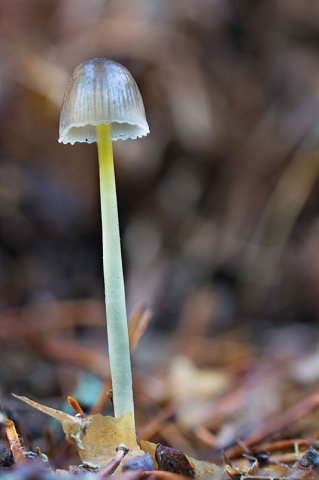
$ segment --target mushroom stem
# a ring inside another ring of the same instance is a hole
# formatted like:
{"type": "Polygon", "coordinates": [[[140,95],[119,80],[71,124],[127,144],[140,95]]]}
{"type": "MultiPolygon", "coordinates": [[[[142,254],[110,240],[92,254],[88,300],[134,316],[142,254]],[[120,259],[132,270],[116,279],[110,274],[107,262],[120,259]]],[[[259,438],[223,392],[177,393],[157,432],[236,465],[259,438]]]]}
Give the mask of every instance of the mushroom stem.
{"type": "Polygon", "coordinates": [[[120,239],[117,202],[110,123],[96,125],[99,163],[102,225],[103,261],[108,339],[109,358],[112,382],[114,409],[114,417],[120,417],[129,411],[132,415],[132,420],[134,425],[134,409],[132,385],[132,378],[130,357],[124,283],[120,239]]]}

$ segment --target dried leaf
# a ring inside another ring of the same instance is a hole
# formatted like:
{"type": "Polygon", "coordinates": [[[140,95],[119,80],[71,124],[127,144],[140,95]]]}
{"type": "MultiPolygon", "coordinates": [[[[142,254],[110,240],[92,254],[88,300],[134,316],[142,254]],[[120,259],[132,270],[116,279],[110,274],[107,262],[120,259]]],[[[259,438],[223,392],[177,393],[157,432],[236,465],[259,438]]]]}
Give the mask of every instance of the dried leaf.
{"type": "Polygon", "coordinates": [[[228,374],[219,370],[197,368],[190,358],[182,356],[177,356],[172,359],[170,369],[169,379],[170,393],[173,399],[174,404],[178,405],[177,412],[178,423],[187,429],[191,429],[199,424],[202,414],[202,404],[204,400],[211,399],[222,394],[230,386],[230,378],[228,374]],[[189,393],[189,387],[191,384],[191,396],[189,393]]]}
{"type": "Polygon", "coordinates": [[[207,461],[203,461],[197,460],[191,457],[187,456],[190,463],[195,472],[195,480],[208,480],[206,479],[214,480],[218,480],[222,478],[223,469],[215,464],[207,461]]]}
{"type": "MultiPolygon", "coordinates": [[[[272,478],[289,477],[290,474],[291,476],[293,472],[287,465],[281,464],[273,464],[275,465],[271,465],[265,466],[262,470],[262,472],[267,474],[272,478]]],[[[296,478],[292,476],[291,478],[296,478]]]]}
{"type": "Polygon", "coordinates": [[[135,431],[133,428],[130,413],[128,413],[119,418],[115,418],[108,416],[102,416],[101,414],[89,415],[84,418],[74,417],[63,412],[40,404],[25,397],[14,395],[14,397],[26,403],[32,407],[58,420],[61,424],[67,439],[72,441],[77,447],[79,455],[83,463],[101,468],[110,462],[116,456],[116,449],[119,444],[125,444],[129,448],[129,452],[126,458],[131,458],[140,455],[144,453],[137,444],[135,431]]]}
{"type": "Polygon", "coordinates": [[[197,368],[190,358],[183,356],[176,356],[171,360],[170,375],[170,383],[171,393],[175,401],[179,403],[185,401],[185,397],[189,400],[189,385],[192,385],[192,400],[201,401],[224,392],[230,383],[230,378],[226,373],[216,369],[207,369],[197,368]]]}
{"type": "Polygon", "coordinates": [[[247,458],[252,462],[248,465],[244,464],[244,465],[237,466],[233,466],[229,459],[225,454],[224,457],[225,469],[229,476],[235,479],[240,478],[244,475],[254,475],[258,472],[259,468],[259,464],[257,459],[254,457],[247,456],[247,458]]]}
{"type": "MultiPolygon", "coordinates": [[[[116,454],[116,449],[120,443],[127,445],[130,450],[126,458],[127,462],[131,458],[148,453],[151,455],[156,466],[157,462],[155,457],[157,445],[151,442],[145,441],[141,441],[141,449],[136,442],[136,438],[129,413],[117,419],[99,414],[89,415],[84,418],[74,417],[63,412],[40,404],[23,396],[13,395],[18,399],[38,410],[54,418],[60,422],[67,438],[75,443],[77,447],[79,455],[83,463],[101,468],[113,460],[116,454]]],[[[195,480],[205,480],[209,478],[212,480],[219,480],[222,475],[222,469],[213,463],[196,460],[190,457],[185,455],[185,459],[189,462],[190,467],[194,474],[195,480]]],[[[180,458],[185,454],[175,449],[174,450],[179,453],[180,458]]]]}

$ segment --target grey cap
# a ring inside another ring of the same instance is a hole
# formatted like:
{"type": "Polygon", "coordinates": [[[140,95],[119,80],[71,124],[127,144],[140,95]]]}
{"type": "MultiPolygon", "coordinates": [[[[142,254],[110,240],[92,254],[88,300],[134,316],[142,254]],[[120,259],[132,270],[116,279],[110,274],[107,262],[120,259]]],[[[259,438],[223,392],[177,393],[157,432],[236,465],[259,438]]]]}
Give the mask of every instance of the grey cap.
{"type": "Polygon", "coordinates": [[[145,136],[149,133],[149,127],[147,122],[142,98],[135,81],[126,68],[116,62],[102,58],[94,58],[81,63],[74,71],[65,93],[61,109],[59,135],[59,143],[66,143],[85,142],[89,143],[96,142],[96,125],[105,123],[112,124],[112,140],[134,139],[145,136]]]}

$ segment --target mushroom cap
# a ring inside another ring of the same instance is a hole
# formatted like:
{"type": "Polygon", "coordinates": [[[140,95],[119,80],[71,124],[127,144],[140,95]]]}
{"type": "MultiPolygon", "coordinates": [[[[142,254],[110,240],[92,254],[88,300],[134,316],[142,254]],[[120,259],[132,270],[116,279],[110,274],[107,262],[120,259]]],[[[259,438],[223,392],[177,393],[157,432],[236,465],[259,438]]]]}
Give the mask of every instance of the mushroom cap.
{"type": "Polygon", "coordinates": [[[82,63],[75,69],[65,92],[60,115],[59,142],[65,144],[79,142],[93,143],[97,141],[96,134],[96,124],[112,124],[112,140],[136,139],[149,134],[149,127],[147,122],[142,98],[135,81],[127,69],[118,63],[104,58],[93,58],[82,63]]]}

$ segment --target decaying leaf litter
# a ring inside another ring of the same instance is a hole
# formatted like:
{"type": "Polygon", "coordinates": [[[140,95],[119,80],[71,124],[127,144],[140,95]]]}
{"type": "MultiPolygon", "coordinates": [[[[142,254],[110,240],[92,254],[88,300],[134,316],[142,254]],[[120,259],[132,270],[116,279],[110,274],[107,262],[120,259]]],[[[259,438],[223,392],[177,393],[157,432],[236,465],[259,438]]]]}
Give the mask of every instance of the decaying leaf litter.
{"type": "MultiPolygon", "coordinates": [[[[316,352],[311,355],[302,348],[296,349],[293,360],[275,341],[277,352],[272,351],[271,342],[265,347],[257,344],[253,346],[245,338],[239,339],[237,331],[219,335],[218,339],[210,339],[217,349],[207,349],[207,337],[204,332],[197,339],[198,348],[202,341],[202,355],[196,354],[200,365],[185,357],[185,347],[174,346],[175,354],[168,372],[156,366],[151,376],[147,373],[139,375],[136,394],[140,401],[137,411],[139,445],[130,445],[132,451],[141,448],[150,455],[160,469],[150,473],[142,473],[136,470],[113,474],[117,448],[121,446],[121,439],[115,436],[110,424],[105,430],[105,439],[100,428],[104,421],[108,423],[111,419],[95,412],[88,423],[90,412],[84,413],[79,405],[70,415],[27,399],[20,399],[61,421],[67,440],[60,440],[60,447],[53,445],[49,436],[39,452],[27,429],[33,430],[32,422],[39,422],[39,413],[28,418],[28,407],[24,408],[16,402],[8,400],[3,415],[3,437],[10,426],[5,421],[12,409],[19,434],[20,423],[24,432],[22,447],[15,448],[11,463],[8,449],[2,454],[2,463],[5,470],[17,468],[48,472],[48,462],[53,465],[64,459],[58,471],[80,472],[104,478],[111,474],[126,478],[171,478],[182,473],[194,478],[239,478],[270,479],[317,478],[318,473],[317,434],[319,396],[315,388],[315,381],[303,376],[305,366],[312,364],[313,370],[307,369],[308,375],[317,373],[316,352]],[[99,472],[93,472],[96,457],[101,454],[106,461],[99,472]],[[67,444],[75,445],[79,458],[72,447],[72,455],[63,453],[67,444]],[[196,463],[194,456],[209,460],[210,464],[196,463]],[[113,444],[108,455],[105,443],[109,443],[113,435],[113,444]],[[206,465],[213,469],[208,477],[204,469],[206,465]],[[91,430],[83,437],[86,421],[91,430]],[[217,354],[220,350],[224,352],[223,358],[217,354]],[[29,448],[31,444],[34,452],[31,456],[29,448]],[[265,355],[269,360],[266,370],[265,355]],[[181,392],[176,384],[179,380],[181,392]],[[50,443],[53,456],[50,456],[50,443]],[[72,465],[67,462],[73,458],[72,465]]],[[[61,320],[65,314],[69,315],[71,307],[68,301],[65,306],[56,304],[56,328],[52,328],[57,341],[65,335],[66,331],[73,332],[77,322],[82,325],[86,322],[77,311],[76,301],[72,304],[75,320],[66,327],[61,320]]],[[[131,317],[130,340],[136,339],[137,333],[150,320],[150,311],[139,306],[131,317]]],[[[92,310],[95,327],[88,316],[89,329],[100,331],[97,325],[103,328],[103,315],[98,304],[93,306],[90,302],[86,307],[92,310]]],[[[27,337],[21,333],[32,346],[32,337],[39,334],[31,314],[27,337]]],[[[18,321],[21,313],[28,319],[29,312],[8,311],[11,328],[18,321]]],[[[100,407],[104,410],[110,400],[106,394],[100,407]]],[[[110,388],[109,380],[105,379],[105,391],[110,388]]],[[[59,363],[66,360],[50,356],[59,363]]],[[[123,463],[130,458],[123,455],[123,463]]],[[[19,343],[18,334],[14,339],[19,343]]]]}

